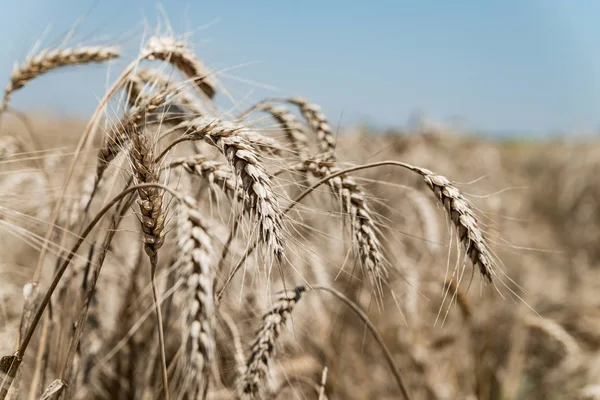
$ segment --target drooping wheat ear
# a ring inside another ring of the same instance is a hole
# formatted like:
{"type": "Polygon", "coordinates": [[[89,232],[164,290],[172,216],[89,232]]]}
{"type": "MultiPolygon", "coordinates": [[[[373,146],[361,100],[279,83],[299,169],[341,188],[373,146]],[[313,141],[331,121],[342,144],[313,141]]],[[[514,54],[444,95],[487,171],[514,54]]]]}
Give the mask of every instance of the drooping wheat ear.
{"type": "Polygon", "coordinates": [[[15,65],[12,72],[10,81],[6,87],[3,100],[0,106],[0,112],[4,111],[7,107],[13,93],[35,78],[47,72],[64,66],[93,63],[105,62],[119,57],[120,53],[118,49],[114,47],[87,46],[85,47],[80,47],[61,49],[45,49],[34,56],[28,59],[22,65],[15,65]]]}
{"type": "MultiPolygon", "coordinates": [[[[142,230],[144,237],[144,250],[149,257],[153,265],[156,265],[157,259],[157,253],[164,242],[165,213],[163,211],[163,193],[162,189],[155,187],[138,189],[138,204],[140,209],[142,230]]],[[[133,128],[128,135],[131,139],[132,145],[130,152],[130,158],[133,168],[133,176],[135,184],[148,183],[158,183],[159,179],[156,165],[154,161],[154,152],[147,138],[139,129],[133,128]]]]}
{"type": "Polygon", "coordinates": [[[259,239],[268,246],[277,257],[282,257],[285,246],[285,241],[283,237],[283,229],[282,214],[279,204],[272,187],[270,178],[261,162],[258,155],[249,141],[237,134],[242,129],[235,125],[208,118],[201,117],[181,123],[180,128],[185,132],[185,136],[191,140],[203,140],[219,149],[226,158],[233,169],[237,180],[236,185],[241,187],[248,199],[244,204],[244,208],[251,214],[256,214],[258,221],[258,227],[259,239]]]}
{"type": "Polygon", "coordinates": [[[291,111],[284,107],[272,104],[268,101],[262,101],[253,106],[238,117],[238,119],[244,118],[253,111],[262,111],[271,115],[278,123],[285,134],[294,151],[302,158],[307,158],[308,139],[305,132],[304,126],[291,111]]]}
{"type": "Polygon", "coordinates": [[[197,208],[194,201],[181,202],[179,213],[179,234],[178,245],[180,252],[181,268],[181,278],[186,286],[186,311],[185,324],[183,330],[183,344],[185,365],[192,371],[186,369],[191,381],[188,387],[188,395],[192,398],[199,398],[208,383],[215,350],[215,327],[216,323],[214,289],[216,275],[211,256],[213,252],[212,240],[202,221],[202,217],[197,208]]]}
{"type": "Polygon", "coordinates": [[[479,225],[473,209],[467,200],[448,178],[423,168],[416,167],[412,167],[412,169],[422,175],[426,183],[443,206],[448,216],[456,228],[459,239],[474,266],[478,267],[481,274],[490,282],[492,281],[493,268],[493,264],[488,246],[483,233],[479,225]]]}
{"type": "Polygon", "coordinates": [[[310,103],[308,99],[300,98],[291,98],[286,101],[292,104],[298,106],[303,116],[307,121],[311,128],[317,135],[319,142],[319,149],[322,154],[327,154],[329,160],[335,160],[336,141],[330,124],[327,118],[321,109],[321,107],[316,104],[310,103]]]}
{"type": "Polygon", "coordinates": [[[154,36],[149,39],[145,48],[142,53],[142,57],[151,60],[157,59],[171,63],[185,75],[192,80],[201,92],[211,99],[216,95],[216,84],[210,72],[204,65],[195,55],[194,53],[187,49],[184,44],[169,36],[154,36]]]}
{"type": "Polygon", "coordinates": [[[251,353],[248,359],[246,370],[240,381],[238,398],[243,399],[253,399],[262,398],[266,384],[265,380],[267,379],[269,373],[270,361],[275,352],[276,341],[282,329],[296,304],[300,299],[305,288],[300,286],[293,291],[282,294],[267,313],[263,317],[263,324],[250,348],[251,353]]]}
{"type": "MultiPolygon", "coordinates": [[[[329,180],[328,184],[333,195],[340,199],[343,211],[350,218],[353,234],[357,244],[361,264],[366,270],[372,282],[377,288],[381,290],[381,283],[386,279],[388,274],[385,266],[382,246],[377,236],[378,230],[372,213],[368,205],[367,196],[353,178],[347,175],[341,175],[329,180]]],[[[305,160],[301,169],[319,179],[323,179],[341,169],[333,166],[333,163],[316,159],[305,160]]]]}

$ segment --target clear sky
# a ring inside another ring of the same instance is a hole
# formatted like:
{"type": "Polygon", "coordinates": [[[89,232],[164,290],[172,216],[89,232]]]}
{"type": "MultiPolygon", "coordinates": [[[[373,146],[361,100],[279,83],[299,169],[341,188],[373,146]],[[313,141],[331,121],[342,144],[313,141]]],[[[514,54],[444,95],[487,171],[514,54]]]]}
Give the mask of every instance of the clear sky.
{"type": "MultiPolygon", "coordinates": [[[[244,1],[164,0],[162,6],[176,33],[194,32],[190,38],[200,56],[209,67],[223,71],[222,81],[238,99],[247,96],[257,99],[265,95],[305,95],[323,106],[334,123],[351,124],[365,121],[381,126],[404,125],[412,112],[420,108],[436,119],[461,119],[467,126],[483,130],[538,133],[583,129],[592,130],[600,127],[600,0],[514,0],[492,1],[471,0],[355,1],[350,0],[244,1]],[[241,79],[272,86],[277,91],[271,92],[256,85],[240,84],[241,79]]],[[[82,17],[72,43],[118,43],[130,49],[139,46],[145,21],[151,26],[164,19],[155,0],[0,0],[0,78],[8,79],[13,63],[24,58],[37,40],[43,37],[45,43],[60,43],[69,29],[82,17]]],[[[106,83],[105,69],[81,67],[76,73],[57,72],[38,80],[15,95],[13,104],[22,109],[46,109],[66,114],[91,112],[106,83]]]]}

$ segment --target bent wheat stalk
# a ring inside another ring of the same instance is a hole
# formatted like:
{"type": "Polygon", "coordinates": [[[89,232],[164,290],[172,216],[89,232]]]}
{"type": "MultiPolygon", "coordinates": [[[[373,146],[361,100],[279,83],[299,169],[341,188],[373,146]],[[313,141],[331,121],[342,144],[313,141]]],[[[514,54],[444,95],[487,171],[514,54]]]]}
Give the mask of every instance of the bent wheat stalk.
{"type": "Polygon", "coordinates": [[[402,378],[400,371],[394,360],[393,356],[385,344],[385,343],[376,328],[365,313],[351,300],[346,296],[340,292],[332,288],[324,286],[315,285],[310,288],[310,290],[318,290],[325,291],[333,295],[346,304],[365,324],[371,332],[382,349],[387,362],[394,376],[400,390],[404,398],[407,400],[411,399],[408,389],[402,378]]]}

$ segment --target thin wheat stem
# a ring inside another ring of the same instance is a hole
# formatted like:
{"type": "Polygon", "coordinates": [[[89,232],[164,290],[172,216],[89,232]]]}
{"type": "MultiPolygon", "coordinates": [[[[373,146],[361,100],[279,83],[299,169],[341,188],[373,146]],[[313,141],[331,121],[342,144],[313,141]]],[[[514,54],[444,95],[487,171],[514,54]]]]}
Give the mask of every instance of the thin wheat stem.
{"type": "Polygon", "coordinates": [[[400,390],[404,398],[407,400],[411,399],[407,386],[404,382],[399,369],[394,360],[393,356],[385,344],[384,340],[368,317],[355,303],[342,293],[330,287],[315,285],[310,288],[310,290],[319,290],[328,292],[336,297],[344,303],[362,320],[371,332],[384,353],[387,362],[392,372],[400,390]]]}

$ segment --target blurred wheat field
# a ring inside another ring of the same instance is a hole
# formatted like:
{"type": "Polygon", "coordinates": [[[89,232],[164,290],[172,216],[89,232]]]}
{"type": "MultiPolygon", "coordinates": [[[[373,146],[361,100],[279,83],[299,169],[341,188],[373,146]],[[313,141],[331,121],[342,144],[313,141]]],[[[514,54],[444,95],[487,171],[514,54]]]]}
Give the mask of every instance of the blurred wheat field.
{"type": "Polygon", "coordinates": [[[600,222],[595,176],[600,150],[597,143],[494,141],[423,127],[414,132],[337,131],[320,107],[303,98],[274,98],[241,102],[226,111],[213,100],[223,89],[217,78],[184,42],[170,36],[152,36],[112,84],[89,120],[22,114],[9,106],[13,93],[35,84],[35,78],[59,68],[84,68],[91,63],[108,63],[122,56],[117,48],[78,46],[43,50],[15,67],[0,107],[0,240],[0,399],[167,399],[600,399],[600,319],[598,277],[600,222]]]}

